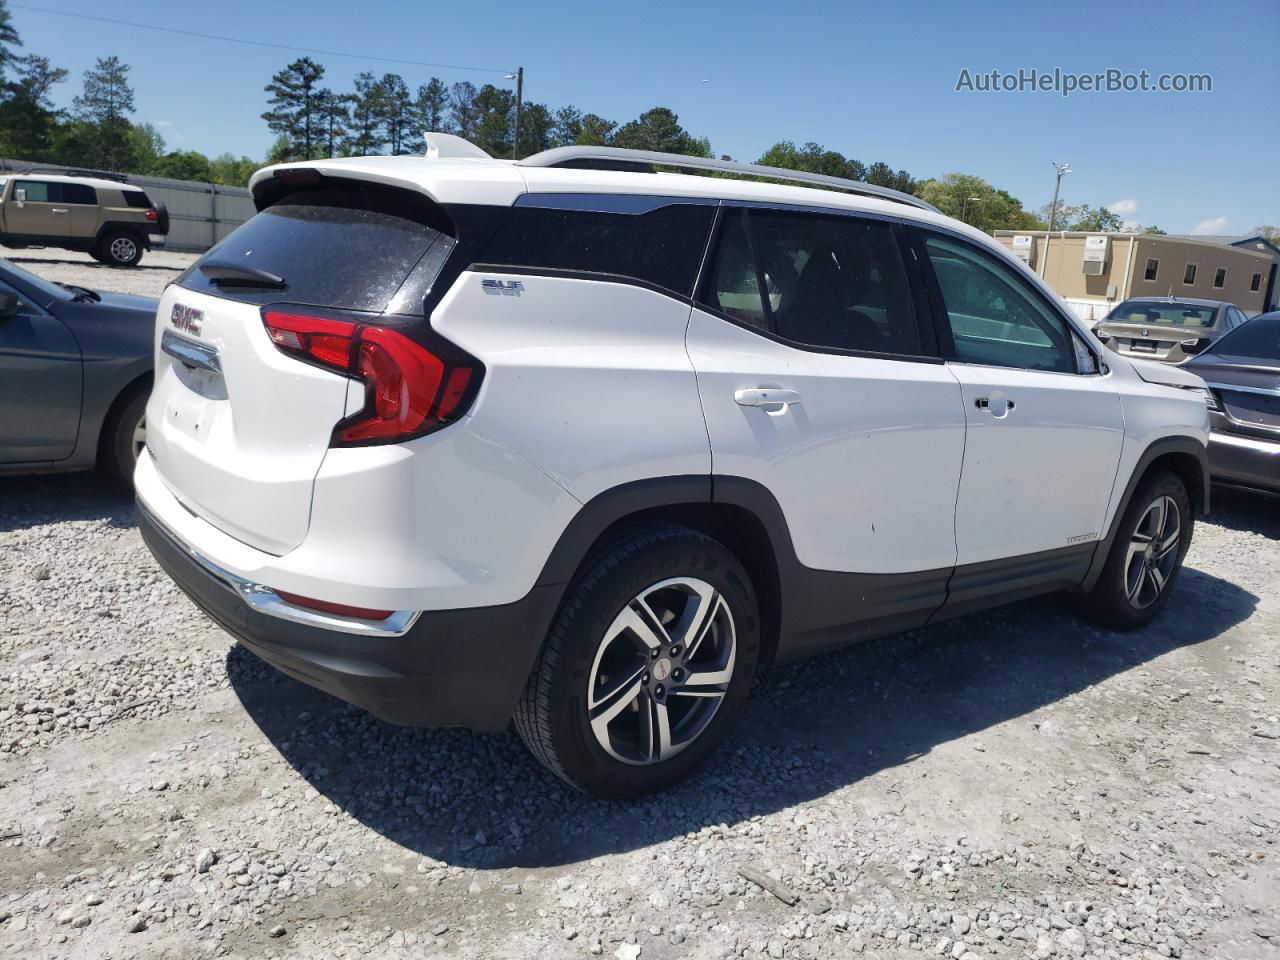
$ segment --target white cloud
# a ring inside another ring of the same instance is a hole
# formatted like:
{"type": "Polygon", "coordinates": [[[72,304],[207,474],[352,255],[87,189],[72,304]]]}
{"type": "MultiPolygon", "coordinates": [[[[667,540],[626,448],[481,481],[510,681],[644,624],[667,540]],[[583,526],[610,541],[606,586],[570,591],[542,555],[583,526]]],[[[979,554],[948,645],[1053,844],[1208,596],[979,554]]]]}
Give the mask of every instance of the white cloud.
{"type": "Polygon", "coordinates": [[[1139,205],[1137,199],[1123,199],[1108,205],[1107,209],[1116,214],[1122,217],[1127,217],[1137,212],[1139,205]]]}
{"type": "Polygon", "coordinates": [[[1207,219],[1200,222],[1192,229],[1191,233],[1199,235],[1211,235],[1224,233],[1229,222],[1229,218],[1225,216],[1219,216],[1219,217],[1207,219]]]}

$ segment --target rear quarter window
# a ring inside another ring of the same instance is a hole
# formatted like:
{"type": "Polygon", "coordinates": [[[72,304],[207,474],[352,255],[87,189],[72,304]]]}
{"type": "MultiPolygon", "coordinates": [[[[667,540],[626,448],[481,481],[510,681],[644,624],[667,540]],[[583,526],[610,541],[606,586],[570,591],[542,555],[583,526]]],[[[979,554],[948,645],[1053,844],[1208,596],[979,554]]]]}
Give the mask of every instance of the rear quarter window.
{"type": "MultiPolygon", "coordinates": [[[[373,189],[326,189],[290,194],[263,210],[213,247],[178,279],[181,287],[221,297],[260,304],[285,302],[378,313],[385,311],[421,260],[436,275],[455,241],[440,228],[439,214],[419,209],[428,202],[423,196],[398,200],[373,189]],[[216,262],[248,266],[284,278],[286,290],[213,285],[200,269],[201,265],[216,262]]],[[[397,305],[395,312],[421,314],[421,301],[406,308],[397,305]]],[[[415,273],[415,284],[423,280],[415,273]]]]}
{"type": "Polygon", "coordinates": [[[126,205],[132,208],[150,209],[153,206],[148,196],[144,191],[136,190],[127,190],[122,192],[126,205]]]}
{"type": "Polygon", "coordinates": [[[60,184],[61,202],[70,204],[95,205],[99,202],[95,188],[83,184],[69,183],[60,184]]]}
{"type": "Polygon", "coordinates": [[[716,208],[710,205],[673,203],[640,214],[527,206],[514,206],[502,225],[478,259],[485,264],[603,274],[632,278],[670,290],[682,296],[690,297],[716,208]]]}

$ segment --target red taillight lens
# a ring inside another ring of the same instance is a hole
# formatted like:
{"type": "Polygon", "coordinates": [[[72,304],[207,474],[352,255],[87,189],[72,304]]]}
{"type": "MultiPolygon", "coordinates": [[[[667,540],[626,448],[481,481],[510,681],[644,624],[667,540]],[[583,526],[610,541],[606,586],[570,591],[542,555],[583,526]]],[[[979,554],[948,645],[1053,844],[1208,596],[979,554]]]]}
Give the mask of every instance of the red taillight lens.
{"type": "Polygon", "coordinates": [[[421,436],[450,423],[462,414],[478,386],[481,372],[479,363],[450,344],[432,335],[433,349],[395,329],[345,320],[269,310],[263,310],[264,326],[277,347],[290,355],[361,380],[367,389],[364,409],[338,424],[332,441],[335,446],[393,443],[421,436]]]}
{"type": "Polygon", "coordinates": [[[394,611],[360,607],[341,604],[310,598],[276,589],[276,594],[282,599],[291,604],[340,616],[371,620],[384,620],[390,617],[394,611]]]}
{"type": "Polygon", "coordinates": [[[156,222],[159,219],[157,210],[149,209],[145,213],[145,219],[152,222],[156,222]]]}

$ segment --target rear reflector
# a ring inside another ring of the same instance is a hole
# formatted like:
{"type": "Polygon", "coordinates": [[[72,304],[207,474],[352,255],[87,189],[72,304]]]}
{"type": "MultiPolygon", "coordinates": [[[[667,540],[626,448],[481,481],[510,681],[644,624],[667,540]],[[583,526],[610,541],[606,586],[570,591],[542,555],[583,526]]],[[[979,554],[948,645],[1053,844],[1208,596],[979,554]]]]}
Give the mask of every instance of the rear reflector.
{"type": "Polygon", "coordinates": [[[350,446],[399,442],[425,435],[454,421],[465,413],[478,388],[483,369],[476,359],[429,331],[416,331],[413,338],[400,330],[357,321],[264,308],[263,323],[275,346],[288,355],[362,381],[366,387],[364,408],[337,424],[331,445],[350,446]]]}
{"type": "Polygon", "coordinates": [[[368,620],[384,620],[390,617],[394,611],[360,607],[341,604],[305,597],[276,589],[275,593],[282,599],[290,604],[340,616],[368,620]]]}

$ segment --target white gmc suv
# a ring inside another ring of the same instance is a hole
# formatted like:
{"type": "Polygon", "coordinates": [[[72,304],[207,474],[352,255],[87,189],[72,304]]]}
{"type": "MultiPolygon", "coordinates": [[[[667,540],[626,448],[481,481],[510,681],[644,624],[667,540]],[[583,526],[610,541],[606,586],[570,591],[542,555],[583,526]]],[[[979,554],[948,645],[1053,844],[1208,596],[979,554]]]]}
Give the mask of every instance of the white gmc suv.
{"type": "Polygon", "coordinates": [[[326,160],[266,168],[251,181],[258,213],[168,287],[160,304],[147,442],[135,475],[141,530],[160,563],[194,600],[254,653],[286,673],[395,723],[500,730],[512,721],[536,757],[569,783],[603,797],[624,798],[670,785],[702,764],[732,726],[759,668],[1044,592],[1074,589],[1082,609],[1121,630],[1146,624],[1167,600],[1208,495],[1206,394],[1197,376],[1108,353],[1037,277],[987,237],[909,196],[862,184],[741,164],[590,147],[557,149],[517,162],[494,160],[463,140],[431,133],[427,155],[326,160]],[[719,177],[655,171],[655,167],[712,167],[719,177]]]}

